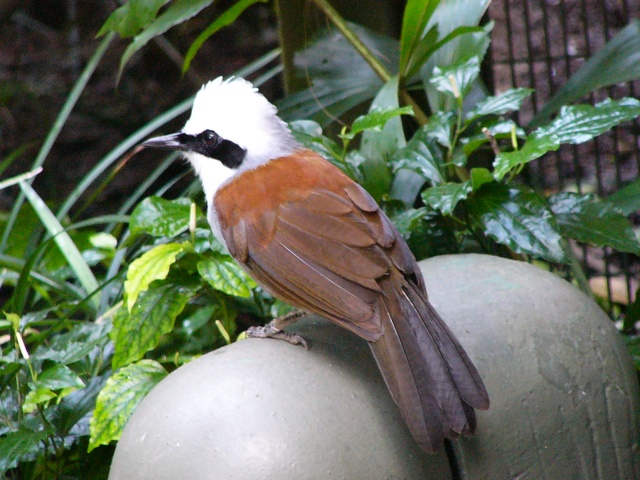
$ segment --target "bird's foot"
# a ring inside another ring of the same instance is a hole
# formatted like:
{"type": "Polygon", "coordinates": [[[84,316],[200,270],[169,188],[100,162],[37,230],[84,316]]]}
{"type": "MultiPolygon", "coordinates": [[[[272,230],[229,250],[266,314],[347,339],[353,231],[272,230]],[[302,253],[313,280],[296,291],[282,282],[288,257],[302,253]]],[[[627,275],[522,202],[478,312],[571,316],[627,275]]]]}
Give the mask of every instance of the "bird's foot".
{"type": "MultiPolygon", "coordinates": [[[[279,322],[283,317],[271,321],[267,325],[250,327],[246,332],[246,336],[249,338],[271,338],[283,340],[293,345],[301,345],[308,351],[308,345],[305,339],[301,336],[297,334],[289,332],[285,332],[282,328],[278,328],[281,324],[279,322]]],[[[305,313],[294,312],[284,317],[293,317],[295,313],[295,318],[286,318],[284,324],[289,324],[294,322],[294,321],[305,313]]]]}

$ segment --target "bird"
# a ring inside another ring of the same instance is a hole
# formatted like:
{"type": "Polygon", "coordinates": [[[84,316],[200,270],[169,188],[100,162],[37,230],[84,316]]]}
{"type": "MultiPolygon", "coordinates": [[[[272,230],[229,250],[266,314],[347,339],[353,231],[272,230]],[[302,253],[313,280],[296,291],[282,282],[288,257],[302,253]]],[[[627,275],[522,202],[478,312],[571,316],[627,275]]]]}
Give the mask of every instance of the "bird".
{"type": "MultiPolygon", "coordinates": [[[[239,77],[219,77],[204,84],[196,94],[190,116],[182,130],[176,133],[152,138],[142,143],[142,147],[178,150],[188,160],[201,182],[207,205],[207,215],[213,233],[244,270],[268,293],[304,312],[316,313],[364,339],[369,345],[389,391],[413,437],[423,451],[436,452],[446,438],[453,439],[474,433],[477,423],[475,409],[489,409],[489,396],[479,373],[462,346],[429,301],[422,274],[406,242],[387,216],[368,192],[324,157],[298,143],[285,122],[278,117],[276,108],[248,81],[239,77]]],[[[295,343],[305,342],[299,336],[282,331],[286,321],[275,319],[264,327],[248,332],[249,336],[283,338],[295,343]]]]}

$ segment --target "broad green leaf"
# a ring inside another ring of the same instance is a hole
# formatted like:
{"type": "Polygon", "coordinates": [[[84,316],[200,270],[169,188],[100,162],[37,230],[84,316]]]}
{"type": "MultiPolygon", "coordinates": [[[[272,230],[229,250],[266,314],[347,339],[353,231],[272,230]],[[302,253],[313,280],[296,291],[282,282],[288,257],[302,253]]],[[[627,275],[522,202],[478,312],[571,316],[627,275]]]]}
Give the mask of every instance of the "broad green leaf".
{"type": "Polygon", "coordinates": [[[516,253],[524,254],[554,262],[566,263],[566,259],[558,226],[552,213],[543,198],[536,193],[528,190],[517,188],[511,188],[503,184],[493,182],[483,186],[465,201],[467,211],[472,221],[497,242],[507,246],[516,253]]]}
{"type": "MultiPolygon", "coordinates": [[[[181,198],[174,200],[168,200],[158,197],[152,196],[145,199],[137,205],[130,217],[130,227],[132,236],[144,233],[157,237],[174,237],[187,230],[189,225],[190,216],[191,200],[187,198],[181,198]]],[[[205,218],[198,207],[196,211],[198,217],[205,218]]]]}
{"type": "Polygon", "coordinates": [[[474,191],[479,189],[482,185],[492,182],[494,179],[492,173],[486,168],[479,167],[477,168],[472,168],[470,171],[470,179],[472,187],[474,191]]]}
{"type": "Polygon", "coordinates": [[[38,456],[44,453],[44,446],[43,442],[47,437],[47,432],[44,430],[36,432],[22,427],[19,429],[8,433],[0,437],[0,472],[5,472],[9,469],[17,466],[19,462],[25,462],[33,460],[38,456]]]}
{"type": "Polygon", "coordinates": [[[114,369],[135,361],[143,357],[146,352],[156,347],[161,337],[172,330],[177,316],[181,313],[187,303],[199,289],[199,285],[166,283],[155,282],[151,284],[148,289],[141,293],[137,301],[129,313],[125,307],[119,309],[113,320],[113,327],[110,336],[113,341],[115,349],[112,365],[114,369]]]}
{"type": "Polygon", "coordinates": [[[551,209],[555,215],[563,235],[573,239],[600,247],[609,246],[617,250],[636,254],[640,254],[640,245],[629,220],[618,211],[609,202],[601,201],[593,194],[585,195],[569,192],[563,192],[550,197],[549,201],[551,209]]]}
{"type": "Polygon", "coordinates": [[[98,32],[97,37],[102,36],[110,31],[114,31],[120,34],[122,38],[132,37],[149,25],[155,19],[158,12],[169,0],[129,0],[114,11],[109,17],[98,32]]]}
{"type": "Polygon", "coordinates": [[[413,111],[412,107],[408,106],[407,107],[385,108],[374,107],[368,114],[358,117],[353,123],[350,131],[340,135],[341,138],[345,138],[351,141],[358,134],[366,130],[369,130],[375,132],[381,132],[383,128],[391,119],[401,115],[412,115],[413,111]]]}
{"type": "MultiPolygon", "coordinates": [[[[383,83],[362,57],[337,29],[328,29],[323,32],[306,48],[295,53],[295,71],[301,78],[310,78],[313,83],[311,88],[288,95],[278,105],[280,115],[287,121],[303,118],[312,119],[325,126],[353,108],[375,97],[383,83]]],[[[379,60],[392,73],[397,71],[399,50],[397,40],[377,33],[355,24],[348,23],[349,28],[355,33],[370,50],[378,53],[379,60]]]]}
{"type": "Polygon", "coordinates": [[[26,414],[34,412],[37,409],[38,405],[49,401],[57,396],[53,391],[45,387],[39,387],[30,391],[25,397],[24,402],[22,406],[22,411],[26,414]]]}
{"type": "MultiPolygon", "coordinates": [[[[426,26],[430,19],[434,11],[439,4],[441,0],[408,0],[404,10],[402,27],[400,39],[400,71],[404,75],[407,71],[412,56],[414,56],[421,43],[425,41],[426,26]]],[[[436,37],[431,40],[427,34],[427,39],[433,42],[437,41],[437,29],[430,29],[436,32],[436,37]]]]}
{"type": "MultiPolygon", "coordinates": [[[[30,203],[58,247],[67,260],[71,268],[75,274],[88,295],[98,289],[98,283],[93,273],[69,235],[43,200],[27,182],[21,182],[20,188],[30,203]]],[[[90,300],[90,304],[97,308],[99,305],[99,295],[93,295],[90,300]]]]}
{"type": "Polygon", "coordinates": [[[183,252],[185,248],[183,245],[175,243],[168,243],[154,247],[132,262],[127,272],[127,279],[124,283],[124,288],[127,299],[127,308],[130,313],[140,293],[148,288],[149,284],[155,280],[165,279],[169,272],[171,265],[175,262],[177,255],[183,252]]]}
{"type": "Polygon", "coordinates": [[[452,147],[452,131],[455,120],[455,116],[453,112],[435,112],[429,119],[429,123],[422,128],[426,129],[429,133],[429,135],[438,141],[438,143],[448,149],[452,147]]]}
{"type": "Polygon", "coordinates": [[[607,99],[595,105],[579,105],[562,107],[557,117],[549,124],[538,128],[532,135],[538,138],[546,137],[551,138],[555,137],[556,141],[562,144],[566,143],[579,144],[590,140],[623,122],[628,121],[640,116],[640,100],[632,98],[624,98],[619,100],[607,99]]]}
{"type": "Polygon", "coordinates": [[[472,85],[478,77],[480,70],[480,61],[478,57],[474,56],[459,63],[445,67],[438,67],[434,68],[430,81],[433,86],[439,91],[449,94],[456,98],[461,97],[465,97],[472,85]]]}
{"type": "Polygon", "coordinates": [[[36,384],[40,387],[45,387],[54,390],[59,390],[70,387],[81,388],[85,386],[84,382],[68,367],[64,365],[55,365],[46,369],[39,375],[36,384]]]}
{"type": "Polygon", "coordinates": [[[206,40],[221,29],[233,23],[247,8],[256,3],[260,2],[264,3],[268,0],[239,0],[232,6],[222,14],[207,28],[199,35],[189,48],[182,66],[182,72],[185,73],[188,69],[193,59],[206,40]]]}
{"type": "Polygon", "coordinates": [[[493,137],[497,140],[506,139],[510,139],[514,131],[517,139],[522,139],[526,138],[526,133],[522,128],[518,127],[516,123],[511,120],[505,120],[492,118],[490,119],[481,119],[476,127],[474,125],[474,130],[480,133],[474,133],[467,137],[461,137],[460,142],[463,146],[463,151],[465,155],[469,156],[481,146],[487,144],[489,140],[486,134],[482,131],[482,127],[486,128],[493,137]]]}
{"type": "Polygon", "coordinates": [[[91,434],[88,448],[89,452],[97,447],[119,439],[123,429],[131,415],[140,402],[167,374],[166,370],[157,362],[150,360],[142,360],[134,364],[129,365],[119,370],[109,379],[97,398],[95,410],[90,422],[90,430],[91,434]]]}
{"type": "Polygon", "coordinates": [[[444,162],[442,157],[442,153],[432,138],[433,137],[431,127],[427,125],[418,130],[404,148],[397,151],[393,156],[391,161],[394,171],[398,171],[401,169],[409,169],[419,174],[429,181],[434,185],[443,183],[445,178],[444,169],[444,162]]]}
{"type": "MultiPolygon", "coordinates": [[[[484,32],[462,35],[443,45],[431,55],[420,72],[421,79],[425,89],[430,107],[432,111],[447,111],[455,108],[455,100],[450,96],[436,90],[429,82],[430,77],[434,67],[443,67],[454,64],[465,58],[472,56],[483,58],[489,45],[489,34],[493,25],[491,21],[482,26],[484,32]]],[[[428,29],[437,24],[442,39],[461,27],[475,26],[479,25],[490,3],[490,0],[480,0],[472,2],[465,0],[448,0],[439,5],[427,27],[428,29]]]]}
{"type": "Polygon", "coordinates": [[[428,188],[422,192],[422,199],[426,204],[439,211],[444,215],[451,215],[459,202],[466,199],[468,195],[472,190],[472,185],[470,180],[462,183],[447,183],[428,188]]]}
{"type": "Polygon", "coordinates": [[[86,387],[74,391],[62,399],[55,410],[54,414],[51,421],[56,430],[60,435],[65,436],[73,429],[74,435],[83,436],[89,436],[89,425],[82,421],[85,416],[94,410],[97,396],[104,385],[111,372],[107,371],[103,376],[92,377],[88,382],[86,387]]]}
{"type": "Polygon", "coordinates": [[[405,239],[409,238],[412,231],[416,229],[417,223],[430,213],[429,209],[425,207],[414,209],[413,208],[401,211],[401,213],[393,216],[392,219],[394,224],[398,230],[405,239]]]}
{"type": "MultiPolygon", "coordinates": [[[[381,131],[376,132],[369,130],[365,130],[362,137],[360,152],[366,159],[361,166],[363,177],[362,185],[372,196],[378,203],[384,195],[388,194],[391,186],[392,177],[388,162],[390,156],[397,150],[405,146],[406,142],[401,120],[397,115],[386,122],[381,131]]],[[[398,84],[399,80],[397,76],[393,76],[378,93],[371,104],[370,111],[381,110],[381,111],[397,109],[399,105],[398,94],[398,84]]]]}
{"type": "Polygon", "coordinates": [[[627,216],[640,211],[640,179],[637,179],[628,185],[603,200],[612,205],[624,215],[627,216]]]}
{"type": "Polygon", "coordinates": [[[223,292],[229,295],[249,298],[252,294],[251,289],[257,286],[255,282],[249,277],[231,257],[219,255],[212,259],[208,259],[198,262],[197,268],[201,276],[215,289],[223,292]]]}
{"type": "Polygon", "coordinates": [[[88,355],[96,348],[102,348],[108,341],[108,333],[111,328],[110,323],[105,322],[103,323],[83,323],[75,326],[68,332],[57,335],[47,344],[40,345],[32,357],[41,360],[50,360],[62,365],[67,365],[72,364],[81,360],[88,355]]]}
{"type": "Polygon", "coordinates": [[[164,33],[174,26],[182,23],[191,18],[213,2],[213,0],[175,0],[164,12],[153,21],[139,34],[134,38],[121,57],[120,66],[120,74],[131,57],[149,41],[155,37],[164,33]]]}
{"type": "Polygon", "coordinates": [[[471,34],[479,33],[484,34],[485,30],[481,27],[473,27],[465,26],[459,27],[438,41],[439,31],[437,25],[434,25],[423,38],[418,45],[413,55],[407,68],[404,72],[403,78],[411,78],[418,73],[430,56],[434,54],[439,49],[461,36],[471,34]]]}
{"type": "Polygon", "coordinates": [[[558,109],[579,99],[591,92],[604,87],[633,80],[640,78],[640,20],[634,19],[590,59],[585,63],[581,67],[547,103],[533,119],[528,127],[536,127],[549,119],[558,109]]]}
{"type": "Polygon", "coordinates": [[[519,150],[510,152],[503,152],[496,156],[493,164],[494,170],[494,178],[501,181],[509,171],[519,168],[529,162],[539,158],[547,152],[557,150],[560,144],[556,136],[552,135],[546,135],[538,137],[531,135],[519,150]]]}
{"type": "Polygon", "coordinates": [[[466,122],[470,122],[481,116],[490,115],[502,115],[509,112],[519,110],[524,100],[530,96],[534,90],[527,88],[510,89],[497,96],[492,96],[487,98],[481,102],[471,111],[465,117],[466,122]]]}

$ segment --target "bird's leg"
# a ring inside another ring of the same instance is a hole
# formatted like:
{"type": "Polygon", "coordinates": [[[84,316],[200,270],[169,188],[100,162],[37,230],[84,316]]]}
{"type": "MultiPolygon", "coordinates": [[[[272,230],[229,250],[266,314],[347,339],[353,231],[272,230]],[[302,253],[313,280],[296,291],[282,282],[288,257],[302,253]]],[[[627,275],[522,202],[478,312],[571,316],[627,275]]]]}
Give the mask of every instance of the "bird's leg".
{"type": "Polygon", "coordinates": [[[306,340],[298,334],[283,331],[285,327],[290,325],[306,314],[306,312],[299,310],[295,310],[284,315],[274,319],[264,326],[258,326],[250,327],[246,332],[246,337],[257,338],[271,338],[283,340],[294,345],[301,345],[308,350],[308,346],[306,340]]]}

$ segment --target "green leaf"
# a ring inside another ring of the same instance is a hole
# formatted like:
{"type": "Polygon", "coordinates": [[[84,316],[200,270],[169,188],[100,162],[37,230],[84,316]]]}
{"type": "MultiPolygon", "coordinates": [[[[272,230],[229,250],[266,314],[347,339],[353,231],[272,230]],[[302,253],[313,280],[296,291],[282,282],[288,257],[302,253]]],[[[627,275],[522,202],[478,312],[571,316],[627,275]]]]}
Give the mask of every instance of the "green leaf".
{"type": "Polygon", "coordinates": [[[182,68],[182,72],[185,73],[188,69],[193,59],[206,40],[221,29],[231,24],[249,7],[254,4],[260,2],[265,4],[268,0],[240,0],[222,14],[196,38],[190,47],[185,57],[182,68]]]}
{"type": "Polygon", "coordinates": [[[119,439],[123,429],[134,410],[140,402],[167,374],[164,368],[157,362],[150,360],[142,360],[134,364],[129,365],[119,370],[109,379],[97,398],[96,408],[90,422],[90,429],[91,433],[88,450],[90,452],[97,447],[119,439]]]}
{"type": "Polygon", "coordinates": [[[640,211],[640,179],[638,179],[619,190],[605,199],[604,200],[612,205],[624,215],[627,216],[640,211]]]}
{"type": "Polygon", "coordinates": [[[108,333],[111,328],[111,324],[107,322],[101,323],[82,323],[73,327],[69,332],[59,334],[52,338],[49,344],[40,345],[32,357],[41,360],[50,360],[63,365],[67,365],[75,363],[81,360],[88,355],[96,348],[101,348],[105,346],[108,341],[108,333]]]}
{"type": "Polygon", "coordinates": [[[470,171],[470,179],[473,191],[477,190],[483,185],[489,183],[493,181],[493,176],[489,170],[485,168],[480,167],[476,168],[472,168],[470,171]]]}
{"type": "Polygon", "coordinates": [[[42,443],[47,437],[47,432],[43,430],[35,432],[26,428],[21,427],[19,430],[12,431],[0,437],[0,472],[5,472],[9,469],[17,466],[19,462],[31,461],[44,452],[44,444],[42,443]]]}
{"type": "Polygon", "coordinates": [[[470,181],[460,183],[447,183],[426,189],[422,194],[422,199],[426,204],[439,211],[444,215],[451,215],[459,202],[466,199],[472,190],[472,185],[470,181]]]}
{"type": "Polygon", "coordinates": [[[545,105],[528,125],[533,128],[548,120],[558,109],[583,97],[593,91],[608,86],[633,80],[640,78],[640,20],[634,19],[590,59],[585,63],[545,105]]]}
{"type": "Polygon", "coordinates": [[[213,0],[175,0],[162,14],[153,21],[138,35],[133,40],[127,48],[121,58],[120,67],[120,74],[131,57],[149,41],[155,37],[164,33],[174,26],[182,23],[191,18],[213,2],[213,0]]]}
{"type": "Polygon", "coordinates": [[[522,139],[526,138],[525,132],[522,128],[518,127],[516,123],[511,120],[504,120],[492,118],[486,118],[480,120],[474,130],[480,133],[475,133],[467,137],[463,137],[459,140],[463,146],[463,151],[465,155],[469,156],[481,146],[487,144],[489,140],[486,134],[482,130],[483,127],[487,129],[492,136],[497,140],[504,139],[510,139],[514,129],[517,138],[522,139]]]}
{"type": "Polygon", "coordinates": [[[359,116],[354,122],[349,132],[340,135],[341,138],[352,140],[358,134],[366,130],[377,132],[381,132],[389,120],[401,115],[413,115],[413,110],[410,106],[392,108],[394,107],[384,108],[374,107],[369,113],[363,116],[359,116]]]}
{"type": "MultiPolygon", "coordinates": [[[[372,196],[378,203],[384,195],[388,194],[391,186],[392,177],[388,162],[389,157],[398,149],[405,146],[406,142],[401,120],[395,115],[385,123],[381,131],[376,132],[369,130],[365,130],[362,137],[360,152],[366,159],[361,166],[363,177],[362,185],[372,196]]],[[[399,105],[398,94],[398,84],[399,80],[397,76],[393,76],[378,93],[371,105],[370,111],[380,110],[382,111],[398,109],[399,105]]]]}
{"type": "Polygon", "coordinates": [[[132,262],[127,272],[127,279],[124,283],[124,288],[127,298],[127,309],[131,311],[140,293],[148,288],[149,284],[155,280],[165,279],[169,273],[170,267],[175,261],[178,254],[182,253],[185,247],[181,244],[173,243],[168,243],[154,247],[132,262]]]}
{"type": "MultiPolygon", "coordinates": [[[[60,251],[65,257],[88,295],[98,289],[98,283],[87,263],[67,232],[64,229],[53,213],[42,199],[27,182],[21,182],[20,187],[49,233],[53,238],[60,251]]],[[[99,305],[99,295],[93,295],[90,300],[90,304],[97,308],[99,305]]]]}
{"type": "Polygon", "coordinates": [[[566,259],[558,226],[552,213],[543,198],[534,192],[518,188],[512,188],[496,182],[485,184],[465,202],[467,211],[474,223],[483,229],[485,233],[499,243],[507,246],[516,253],[524,254],[554,262],[566,263],[566,259]]]}
{"type": "Polygon", "coordinates": [[[40,387],[45,387],[54,390],[61,390],[69,387],[78,388],[83,388],[85,385],[78,375],[77,375],[68,367],[64,365],[54,365],[53,367],[45,369],[38,377],[37,384],[40,387]]]}
{"type": "MultiPolygon", "coordinates": [[[[406,74],[411,59],[415,54],[419,47],[425,40],[423,35],[426,31],[426,26],[430,19],[434,11],[439,4],[441,0],[408,0],[404,10],[402,27],[400,39],[400,73],[406,74]]],[[[435,38],[431,39],[427,34],[427,38],[433,42],[437,41],[437,29],[430,29],[436,33],[435,38]]]]}
{"type": "MultiPolygon", "coordinates": [[[[181,198],[174,200],[167,200],[160,197],[151,196],[145,199],[137,205],[130,217],[130,227],[132,236],[144,233],[157,237],[174,237],[187,230],[189,226],[190,216],[190,209],[193,202],[187,198],[181,198]]],[[[197,216],[204,219],[201,209],[197,208],[197,216]]]]}
{"type": "Polygon", "coordinates": [[[212,259],[206,259],[198,262],[197,268],[201,276],[215,289],[223,292],[229,295],[242,297],[246,298],[251,297],[253,288],[257,286],[255,282],[249,277],[231,257],[219,255],[212,259]]]}
{"type": "Polygon", "coordinates": [[[431,77],[430,82],[438,91],[449,94],[456,98],[461,97],[465,97],[472,85],[478,77],[480,70],[480,61],[478,57],[474,56],[459,63],[444,68],[435,67],[431,77]]]}
{"type": "Polygon", "coordinates": [[[624,98],[620,100],[607,99],[593,106],[587,105],[565,106],[561,108],[557,117],[549,124],[538,128],[532,135],[538,138],[544,137],[555,138],[557,142],[577,144],[588,141],[623,122],[628,121],[640,116],[640,100],[632,98],[624,98]]]}
{"type": "Polygon", "coordinates": [[[115,349],[112,365],[115,369],[140,359],[150,350],[156,347],[161,337],[172,330],[177,316],[181,313],[188,302],[199,289],[199,285],[193,284],[180,284],[155,282],[150,285],[148,289],[141,293],[130,313],[123,307],[116,314],[113,321],[113,327],[110,336],[113,341],[115,349]]]}
{"type": "Polygon", "coordinates": [[[501,181],[507,173],[513,169],[519,168],[529,162],[539,158],[547,152],[557,150],[560,144],[556,136],[550,135],[539,136],[531,135],[520,149],[512,152],[503,152],[496,156],[493,164],[494,170],[494,178],[501,181]]]}
{"type": "Polygon", "coordinates": [[[492,96],[487,98],[481,102],[465,116],[467,122],[470,122],[481,116],[490,115],[502,115],[509,112],[519,110],[524,100],[530,96],[534,90],[527,88],[510,89],[497,96],[492,96]]]}
{"type": "Polygon", "coordinates": [[[105,22],[96,36],[102,36],[110,31],[114,31],[120,34],[122,38],[132,37],[149,25],[155,19],[158,12],[169,0],[130,0],[114,11],[105,22]]]}
{"type": "Polygon", "coordinates": [[[447,148],[451,148],[452,144],[451,141],[453,125],[455,121],[455,115],[451,112],[435,112],[429,119],[429,123],[423,127],[428,131],[430,136],[437,140],[439,144],[447,148]]]}
{"type": "Polygon", "coordinates": [[[426,125],[416,132],[412,138],[405,147],[397,151],[393,156],[391,161],[394,171],[398,171],[401,169],[408,169],[419,174],[429,181],[434,185],[440,184],[444,182],[445,175],[444,170],[444,162],[441,151],[434,142],[431,127],[426,125]]]}
{"type": "Polygon", "coordinates": [[[47,402],[58,395],[48,388],[43,387],[39,387],[35,389],[30,391],[25,397],[24,402],[22,406],[22,411],[26,414],[34,412],[39,404],[47,402]]]}
{"type": "Polygon", "coordinates": [[[636,254],[640,254],[640,245],[629,220],[618,211],[609,202],[601,201],[593,194],[583,195],[570,192],[564,192],[551,196],[549,200],[551,209],[555,215],[563,235],[598,247],[609,246],[617,250],[636,254]]]}
{"type": "MultiPolygon", "coordinates": [[[[302,118],[311,119],[325,126],[353,108],[375,97],[382,85],[381,80],[343,35],[335,29],[327,29],[320,34],[317,39],[304,49],[296,52],[295,59],[296,74],[301,78],[312,78],[313,84],[311,88],[286,96],[278,105],[279,112],[283,119],[289,121],[302,118]]],[[[348,23],[349,28],[357,35],[370,50],[379,53],[379,59],[388,70],[392,72],[397,70],[399,50],[397,40],[380,34],[353,23],[348,23]]]]}

